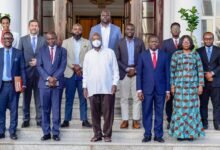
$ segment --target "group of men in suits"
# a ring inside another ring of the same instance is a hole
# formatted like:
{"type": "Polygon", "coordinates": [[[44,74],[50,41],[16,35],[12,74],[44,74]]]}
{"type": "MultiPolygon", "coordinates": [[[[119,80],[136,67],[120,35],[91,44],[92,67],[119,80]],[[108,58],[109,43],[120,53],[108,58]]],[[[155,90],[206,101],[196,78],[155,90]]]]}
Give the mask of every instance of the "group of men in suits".
{"type": "MultiPolygon", "coordinates": [[[[150,36],[148,40],[149,49],[146,49],[143,41],[135,36],[135,26],[132,24],[127,24],[125,28],[125,37],[122,38],[120,28],[115,25],[111,24],[111,15],[110,11],[105,9],[100,14],[101,23],[91,28],[90,37],[90,41],[82,37],[82,26],[78,24],[73,25],[71,37],[63,41],[62,47],[57,45],[57,35],[53,32],[48,32],[45,38],[39,35],[39,24],[37,20],[31,20],[29,23],[29,34],[21,38],[18,49],[14,48],[12,44],[14,39],[12,33],[8,31],[3,34],[1,40],[5,46],[0,49],[0,81],[0,138],[5,138],[5,111],[9,107],[11,119],[9,131],[11,139],[17,139],[16,131],[18,115],[18,101],[20,93],[15,91],[14,84],[14,77],[21,76],[23,83],[22,89],[24,93],[23,106],[23,128],[30,126],[30,107],[32,92],[34,93],[35,106],[36,112],[36,125],[42,127],[43,133],[41,140],[50,140],[52,131],[54,141],[59,141],[60,115],[60,110],[62,95],[64,87],[66,88],[65,118],[60,127],[68,127],[72,117],[72,111],[76,89],[78,93],[80,104],[80,118],[83,127],[93,127],[94,135],[90,142],[95,142],[101,140],[103,133],[105,142],[111,142],[113,120],[114,118],[114,111],[115,93],[117,89],[118,74],[120,77],[120,88],[121,100],[120,98],[122,120],[120,128],[124,129],[129,127],[129,96],[132,95],[133,103],[132,126],[135,130],[140,128],[141,112],[142,111],[143,126],[145,130],[144,137],[142,142],[147,142],[151,141],[151,135],[153,110],[155,114],[154,123],[154,140],[160,142],[164,142],[163,135],[163,109],[166,101],[166,108],[168,128],[172,113],[172,97],[170,94],[169,72],[172,54],[178,49],[180,30],[180,24],[175,22],[171,26],[171,30],[172,38],[163,41],[161,49],[158,37],[154,35],[150,36]],[[95,64],[99,59],[109,66],[103,70],[102,75],[96,76],[90,72],[87,66],[95,64]],[[96,79],[105,79],[104,74],[109,72],[114,76],[113,80],[99,82],[97,87],[96,84],[87,86],[91,78],[96,79]],[[92,126],[89,122],[87,116],[87,103],[86,98],[90,99],[92,118],[92,126]],[[102,132],[100,120],[103,112],[105,125],[102,132]],[[53,127],[50,127],[50,114],[52,110],[52,117],[53,127]],[[97,57],[96,60],[88,59],[89,55],[97,57]],[[115,65],[115,57],[117,59],[118,69],[115,65]],[[103,52],[106,49],[112,49],[114,54],[107,50],[103,52]],[[99,58],[99,55],[103,55],[106,59],[99,58]],[[86,63],[83,61],[87,55],[86,63]],[[90,49],[94,50],[87,54],[90,49]],[[88,73],[84,76],[83,71],[88,73]]],[[[220,130],[220,90],[220,49],[213,45],[214,35],[210,32],[205,32],[203,38],[204,46],[198,49],[203,65],[205,72],[205,85],[203,94],[200,97],[201,103],[200,108],[203,125],[206,130],[208,127],[208,102],[210,96],[213,104],[214,124],[215,130],[220,130]]]]}

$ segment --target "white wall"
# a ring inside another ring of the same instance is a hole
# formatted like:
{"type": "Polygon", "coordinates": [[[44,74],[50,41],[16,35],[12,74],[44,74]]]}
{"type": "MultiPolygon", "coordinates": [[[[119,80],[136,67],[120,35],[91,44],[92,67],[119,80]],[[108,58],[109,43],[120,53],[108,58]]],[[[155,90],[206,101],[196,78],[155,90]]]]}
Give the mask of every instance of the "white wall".
{"type": "Polygon", "coordinates": [[[0,13],[6,13],[10,14],[11,19],[11,23],[10,28],[12,31],[20,33],[21,31],[21,0],[0,0],[0,5],[1,3],[0,9],[0,13]]]}

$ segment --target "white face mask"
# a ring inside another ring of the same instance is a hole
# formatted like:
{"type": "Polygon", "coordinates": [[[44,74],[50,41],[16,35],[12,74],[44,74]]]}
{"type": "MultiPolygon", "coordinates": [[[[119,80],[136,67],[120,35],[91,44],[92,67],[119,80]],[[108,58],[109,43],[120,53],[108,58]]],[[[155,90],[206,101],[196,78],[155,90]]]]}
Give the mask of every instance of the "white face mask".
{"type": "Polygon", "coordinates": [[[96,40],[92,41],[92,46],[96,48],[100,47],[101,45],[101,41],[99,40],[96,40]]]}

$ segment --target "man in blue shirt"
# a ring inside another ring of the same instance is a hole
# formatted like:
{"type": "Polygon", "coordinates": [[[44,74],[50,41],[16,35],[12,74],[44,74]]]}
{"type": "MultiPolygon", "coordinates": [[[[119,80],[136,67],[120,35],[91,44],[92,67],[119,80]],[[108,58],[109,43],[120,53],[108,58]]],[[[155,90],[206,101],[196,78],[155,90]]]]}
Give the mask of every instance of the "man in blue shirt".
{"type": "Polygon", "coordinates": [[[18,119],[18,110],[19,92],[16,92],[14,82],[14,78],[17,77],[21,77],[23,84],[23,90],[26,86],[25,64],[25,63],[22,51],[19,50],[13,47],[12,48],[13,36],[11,32],[7,32],[3,35],[2,39],[4,43],[4,48],[0,48],[0,139],[5,138],[5,134],[6,126],[5,128],[6,116],[6,109],[9,108],[10,112],[10,125],[9,129],[10,137],[11,139],[16,140],[17,138],[16,131],[18,119]]]}

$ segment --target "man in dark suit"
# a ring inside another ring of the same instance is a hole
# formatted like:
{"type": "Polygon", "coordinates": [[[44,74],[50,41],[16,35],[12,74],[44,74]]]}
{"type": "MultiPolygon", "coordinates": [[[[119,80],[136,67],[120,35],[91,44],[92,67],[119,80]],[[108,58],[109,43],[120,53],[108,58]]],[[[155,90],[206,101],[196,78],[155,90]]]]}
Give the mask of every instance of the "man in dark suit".
{"type": "Polygon", "coordinates": [[[50,135],[51,130],[50,125],[50,118],[51,108],[52,110],[52,118],[53,126],[52,130],[53,138],[56,142],[60,140],[59,133],[60,121],[60,117],[61,95],[64,87],[64,71],[66,67],[67,61],[67,54],[66,49],[56,45],[57,38],[56,34],[53,32],[48,32],[46,35],[48,45],[46,45],[39,50],[39,53],[37,59],[37,68],[40,75],[38,86],[40,91],[40,100],[42,108],[42,128],[44,136],[40,139],[43,141],[46,140],[51,139],[51,133],[50,135]]]}
{"type": "MultiPolygon", "coordinates": [[[[170,28],[172,36],[172,38],[167,39],[163,41],[162,45],[161,50],[163,50],[167,53],[170,60],[171,60],[172,54],[178,49],[179,37],[181,31],[180,30],[180,24],[176,22],[175,22],[171,24],[170,28]]],[[[171,128],[170,127],[170,124],[172,112],[173,102],[173,97],[172,94],[170,100],[166,102],[166,107],[165,111],[166,109],[167,121],[168,122],[167,129],[171,128]]]]}
{"type": "Polygon", "coordinates": [[[153,35],[148,38],[149,45],[149,49],[144,51],[139,55],[137,67],[137,86],[138,98],[142,101],[142,105],[143,125],[145,130],[144,137],[142,142],[147,142],[151,141],[152,118],[153,114],[153,104],[154,106],[154,112],[155,116],[154,123],[154,141],[164,142],[163,135],[163,111],[164,107],[165,99],[168,100],[170,97],[170,69],[169,60],[167,55],[165,52],[158,49],[159,41],[158,36],[153,35]]]}
{"type": "Polygon", "coordinates": [[[120,90],[121,98],[120,102],[121,104],[122,122],[120,128],[128,128],[129,124],[128,125],[129,115],[129,102],[128,100],[131,93],[133,100],[133,128],[136,129],[140,128],[140,124],[139,122],[140,118],[141,106],[141,101],[139,101],[137,96],[136,89],[136,70],[135,68],[137,63],[138,55],[143,51],[145,51],[145,47],[144,42],[140,39],[136,37],[134,37],[135,30],[135,26],[132,24],[128,24],[126,25],[125,34],[125,38],[121,39],[115,51],[119,67],[120,75],[120,90]]]}
{"type": "Polygon", "coordinates": [[[30,20],[29,23],[29,32],[31,33],[25,36],[21,37],[20,41],[19,48],[23,51],[26,64],[27,82],[27,88],[24,93],[23,106],[23,120],[22,127],[24,128],[29,126],[30,116],[30,106],[32,95],[32,90],[34,93],[35,106],[36,114],[36,120],[37,126],[41,126],[41,109],[39,95],[39,90],[37,86],[37,85],[39,78],[39,74],[36,67],[36,62],[37,64],[36,58],[38,54],[39,50],[46,42],[45,40],[42,36],[38,35],[39,29],[39,22],[36,20],[30,20]]]}
{"type": "Polygon", "coordinates": [[[6,126],[5,128],[6,116],[6,109],[9,108],[10,112],[10,125],[9,129],[10,137],[11,139],[16,140],[17,138],[16,131],[18,119],[18,110],[19,92],[16,92],[14,82],[14,78],[17,76],[21,77],[23,84],[23,88],[27,87],[26,86],[25,66],[25,62],[24,60],[22,51],[12,47],[13,37],[12,33],[10,32],[5,32],[2,39],[4,42],[4,48],[0,48],[0,138],[5,138],[5,134],[6,126]]]}
{"type": "Polygon", "coordinates": [[[205,74],[205,86],[203,90],[204,91],[202,95],[200,97],[200,111],[202,119],[202,121],[204,129],[208,129],[208,106],[210,96],[213,105],[213,109],[214,127],[216,130],[220,130],[220,48],[213,45],[214,39],[214,34],[210,32],[206,32],[203,36],[204,46],[200,48],[197,50],[200,55],[203,65],[204,72],[205,74]]]}

